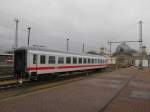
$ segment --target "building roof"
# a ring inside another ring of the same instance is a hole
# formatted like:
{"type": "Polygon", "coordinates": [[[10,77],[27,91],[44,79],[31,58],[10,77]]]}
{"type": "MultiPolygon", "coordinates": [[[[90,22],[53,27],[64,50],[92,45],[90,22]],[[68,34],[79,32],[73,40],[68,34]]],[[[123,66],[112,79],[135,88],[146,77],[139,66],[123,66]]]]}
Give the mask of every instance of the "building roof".
{"type": "Polygon", "coordinates": [[[117,46],[115,54],[116,53],[117,54],[123,53],[130,54],[138,52],[137,51],[129,47],[126,43],[127,42],[122,42],[121,44],[117,46]]]}

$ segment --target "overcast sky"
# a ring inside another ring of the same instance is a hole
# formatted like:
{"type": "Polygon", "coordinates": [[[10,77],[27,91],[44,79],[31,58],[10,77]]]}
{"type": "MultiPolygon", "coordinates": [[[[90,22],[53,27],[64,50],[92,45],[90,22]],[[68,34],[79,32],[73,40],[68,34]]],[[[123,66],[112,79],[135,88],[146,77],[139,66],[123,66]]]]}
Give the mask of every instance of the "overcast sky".
{"type": "MultiPolygon", "coordinates": [[[[68,38],[70,39],[69,43],[70,51],[76,52],[80,52],[82,48],[82,43],[85,43],[87,50],[97,49],[102,46],[108,47],[107,41],[112,41],[136,40],[140,37],[138,35],[138,21],[143,19],[143,37],[144,43],[147,47],[149,52],[150,44],[149,30],[150,28],[150,0],[0,0],[0,45],[1,49],[8,47],[10,48],[14,43],[14,38],[15,24],[14,19],[18,17],[20,21],[19,24],[19,46],[23,46],[27,45],[27,27],[31,26],[31,42],[30,40],[31,45],[35,44],[40,45],[44,45],[48,48],[62,50],[66,50],[66,39],[68,38]]],[[[138,49],[138,44],[136,43],[129,44],[132,48],[138,49]]],[[[113,49],[115,49],[116,45],[113,45],[113,49]]]]}

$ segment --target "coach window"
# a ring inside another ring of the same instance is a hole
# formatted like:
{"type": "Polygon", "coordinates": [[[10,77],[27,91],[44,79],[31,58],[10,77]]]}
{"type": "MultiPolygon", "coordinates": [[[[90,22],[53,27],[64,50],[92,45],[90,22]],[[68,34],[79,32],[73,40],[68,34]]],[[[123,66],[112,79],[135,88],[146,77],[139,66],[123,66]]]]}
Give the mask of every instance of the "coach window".
{"type": "Polygon", "coordinates": [[[77,58],[75,57],[73,57],[73,64],[77,64],[77,58]]]}
{"type": "Polygon", "coordinates": [[[92,63],[92,59],[90,59],[90,63],[92,63]]]}
{"type": "Polygon", "coordinates": [[[94,63],[96,63],[96,59],[94,59],[94,63]]]}
{"type": "Polygon", "coordinates": [[[90,59],[88,57],[88,63],[90,63],[90,59]]]}
{"type": "Polygon", "coordinates": [[[40,58],[40,64],[45,64],[46,60],[46,56],[45,55],[41,55],[40,58]]]}
{"type": "Polygon", "coordinates": [[[108,59],[107,58],[105,63],[108,63],[108,59]]]}
{"type": "Polygon", "coordinates": [[[37,55],[35,54],[33,54],[33,64],[36,64],[37,62],[37,55]]]}
{"type": "Polygon", "coordinates": [[[95,65],[97,63],[97,59],[95,59],[95,65]]]}
{"type": "Polygon", "coordinates": [[[64,57],[58,57],[58,64],[64,64],[64,57]]]}
{"type": "Polygon", "coordinates": [[[49,64],[55,64],[55,56],[49,56],[49,62],[48,60],[49,64]]]}
{"type": "Polygon", "coordinates": [[[85,65],[87,61],[86,60],[88,59],[84,58],[84,63],[85,65]]]}
{"type": "Polygon", "coordinates": [[[71,57],[66,57],[66,64],[71,64],[71,57]]]}
{"type": "Polygon", "coordinates": [[[92,63],[94,63],[94,59],[92,59],[92,63]]]}
{"type": "Polygon", "coordinates": [[[100,63],[100,59],[98,59],[98,63],[100,63]]]}
{"type": "Polygon", "coordinates": [[[82,58],[79,58],[79,64],[82,64],[82,58]]]}
{"type": "Polygon", "coordinates": [[[99,62],[102,63],[102,59],[101,58],[99,62]]]}

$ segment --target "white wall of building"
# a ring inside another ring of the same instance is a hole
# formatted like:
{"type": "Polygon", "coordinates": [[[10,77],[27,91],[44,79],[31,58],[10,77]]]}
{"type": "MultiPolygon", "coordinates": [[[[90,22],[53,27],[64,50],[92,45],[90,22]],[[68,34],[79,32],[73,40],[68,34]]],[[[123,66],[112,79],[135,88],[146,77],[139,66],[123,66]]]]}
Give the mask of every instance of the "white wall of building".
{"type": "Polygon", "coordinates": [[[135,66],[137,67],[141,66],[141,63],[143,67],[148,67],[149,63],[148,64],[148,60],[135,60],[135,66]]]}
{"type": "Polygon", "coordinates": [[[108,58],[108,64],[116,64],[116,58],[108,58]]]}

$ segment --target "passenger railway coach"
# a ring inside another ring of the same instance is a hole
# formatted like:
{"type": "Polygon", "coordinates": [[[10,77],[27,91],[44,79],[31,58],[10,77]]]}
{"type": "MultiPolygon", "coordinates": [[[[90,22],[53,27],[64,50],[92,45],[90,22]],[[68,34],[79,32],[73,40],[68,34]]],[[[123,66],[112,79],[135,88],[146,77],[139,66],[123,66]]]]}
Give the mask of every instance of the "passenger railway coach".
{"type": "Polygon", "coordinates": [[[96,55],[83,54],[69,53],[52,50],[44,49],[45,48],[26,47],[19,47],[21,48],[17,48],[14,52],[14,72],[16,76],[22,77],[26,77],[31,79],[34,78],[39,78],[37,77],[45,74],[49,74],[53,75],[54,74],[56,75],[69,72],[81,71],[85,71],[93,69],[99,69],[106,68],[107,66],[107,60],[104,56],[96,55]]]}

